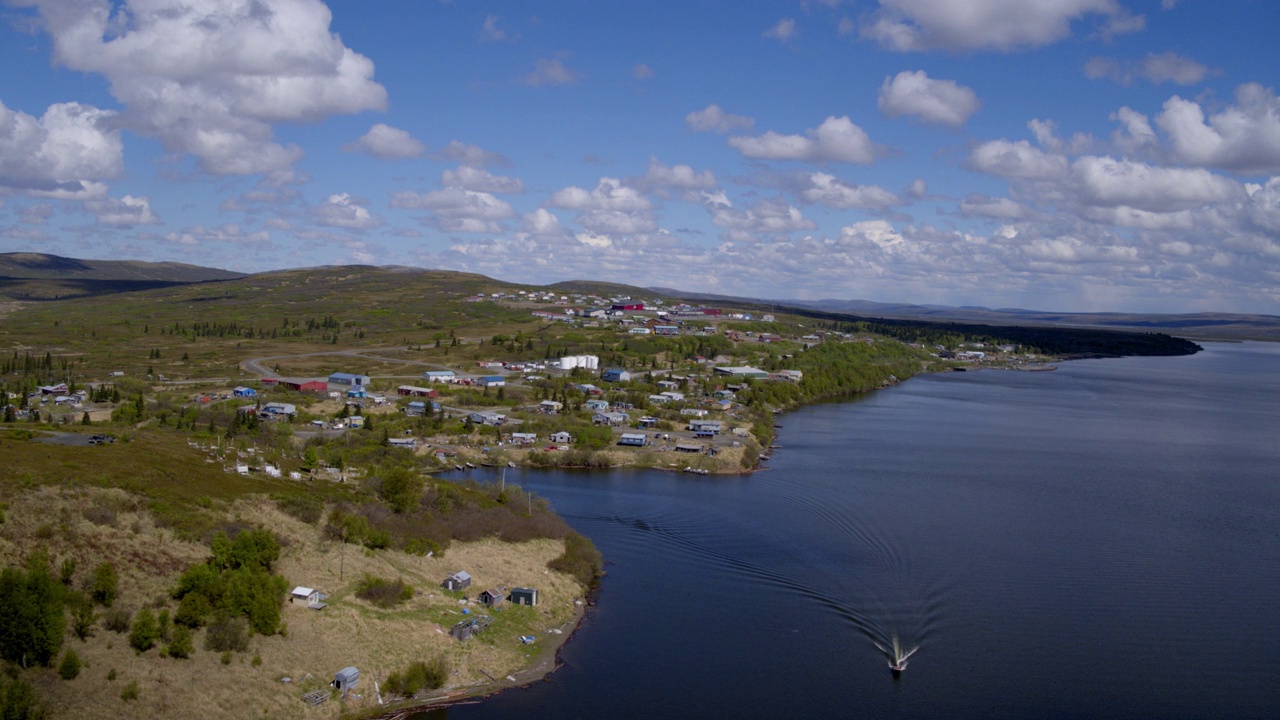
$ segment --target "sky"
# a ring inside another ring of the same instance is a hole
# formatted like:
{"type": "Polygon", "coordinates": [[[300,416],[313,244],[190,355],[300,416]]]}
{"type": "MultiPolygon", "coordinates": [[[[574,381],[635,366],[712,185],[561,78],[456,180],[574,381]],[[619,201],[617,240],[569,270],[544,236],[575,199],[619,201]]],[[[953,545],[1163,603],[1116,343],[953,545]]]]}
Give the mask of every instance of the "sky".
{"type": "Polygon", "coordinates": [[[337,264],[400,265],[461,270],[534,285],[576,278],[775,299],[846,299],[1067,311],[1280,313],[1280,59],[1274,44],[1280,5],[1270,0],[783,0],[481,2],[460,0],[0,0],[0,252],[43,252],[79,258],[174,261],[247,272],[337,264]]]}

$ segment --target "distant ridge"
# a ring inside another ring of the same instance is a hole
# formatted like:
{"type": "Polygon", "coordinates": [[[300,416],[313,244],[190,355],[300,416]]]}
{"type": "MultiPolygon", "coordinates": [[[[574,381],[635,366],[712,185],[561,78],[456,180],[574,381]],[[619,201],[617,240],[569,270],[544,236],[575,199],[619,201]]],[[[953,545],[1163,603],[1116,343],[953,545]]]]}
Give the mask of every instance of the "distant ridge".
{"type": "Polygon", "coordinates": [[[0,277],[8,279],[74,279],[120,281],[141,281],[185,283],[235,279],[246,276],[242,273],[173,262],[159,262],[100,260],[83,260],[42,253],[19,252],[15,253],[0,253],[0,277]]]}

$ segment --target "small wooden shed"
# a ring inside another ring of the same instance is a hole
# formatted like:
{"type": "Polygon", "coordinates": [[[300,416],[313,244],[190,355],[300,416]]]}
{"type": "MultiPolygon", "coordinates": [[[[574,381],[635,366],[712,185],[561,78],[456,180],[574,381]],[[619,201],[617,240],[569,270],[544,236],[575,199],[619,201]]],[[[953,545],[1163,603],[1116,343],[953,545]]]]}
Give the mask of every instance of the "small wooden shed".
{"type": "Polygon", "coordinates": [[[466,571],[458,571],[445,579],[442,583],[442,587],[447,590],[456,591],[464,590],[470,586],[472,578],[466,571]]]}
{"type": "Polygon", "coordinates": [[[338,671],[335,675],[333,685],[336,689],[343,692],[355,688],[358,683],[360,672],[355,666],[349,666],[338,671]]]}
{"type": "Polygon", "coordinates": [[[504,596],[498,589],[489,589],[481,592],[478,598],[479,602],[487,606],[494,607],[499,606],[504,600],[504,596]]]}
{"type": "Polygon", "coordinates": [[[509,598],[512,603],[518,605],[536,606],[538,601],[538,589],[518,587],[512,589],[509,598]]]}

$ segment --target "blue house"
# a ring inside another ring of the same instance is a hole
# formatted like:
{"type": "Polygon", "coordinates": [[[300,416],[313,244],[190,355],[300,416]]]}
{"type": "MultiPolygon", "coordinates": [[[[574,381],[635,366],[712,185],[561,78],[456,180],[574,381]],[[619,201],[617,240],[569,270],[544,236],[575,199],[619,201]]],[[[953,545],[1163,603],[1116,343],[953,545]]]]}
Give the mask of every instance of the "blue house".
{"type": "Polygon", "coordinates": [[[252,388],[240,386],[233,389],[232,394],[237,397],[256,397],[256,391],[252,388]]]}
{"type": "Polygon", "coordinates": [[[494,376],[484,376],[479,379],[479,384],[485,387],[500,387],[505,385],[505,378],[502,376],[496,375],[494,376]]]}
{"type": "Polygon", "coordinates": [[[630,373],[624,369],[607,369],[602,375],[602,380],[605,382],[625,382],[631,380],[631,373],[630,373]]]}

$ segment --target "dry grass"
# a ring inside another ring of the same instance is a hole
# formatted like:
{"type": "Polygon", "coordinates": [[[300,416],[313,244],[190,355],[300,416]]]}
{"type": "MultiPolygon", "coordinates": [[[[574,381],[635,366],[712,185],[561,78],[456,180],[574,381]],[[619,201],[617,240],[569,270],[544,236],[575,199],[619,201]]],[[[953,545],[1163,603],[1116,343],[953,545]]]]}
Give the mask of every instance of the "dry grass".
{"type": "MultiPolygon", "coordinates": [[[[57,718],[81,720],[197,716],[203,718],[336,718],[342,709],[376,708],[373,683],[417,660],[445,654],[451,663],[450,689],[490,683],[481,671],[499,679],[528,665],[536,649],[518,644],[516,635],[529,631],[544,639],[547,629],[571,622],[582,588],[569,577],[548,571],[545,564],[564,550],[562,541],[542,540],[512,545],[491,541],[453,544],[446,558],[426,558],[386,551],[377,553],[324,540],[319,529],[282,513],[270,501],[256,496],[236,503],[230,510],[237,520],[269,527],[287,541],[278,569],[291,585],[313,586],[329,594],[329,607],[321,612],[286,603],[284,615],[288,636],[254,637],[250,650],[223,666],[219,655],[202,649],[203,631],[196,633],[196,651],[186,660],[161,657],[156,649],[137,656],[124,636],[100,629],[84,643],[68,634],[63,648],[74,648],[86,665],[77,679],[63,682],[52,669],[26,673],[57,718]],[[534,586],[541,592],[538,608],[509,608],[503,617],[503,636],[491,632],[461,644],[447,635],[449,622],[462,616],[458,598],[439,589],[440,580],[462,568],[475,577],[471,595],[490,587],[534,586]],[[354,596],[355,585],[364,574],[403,579],[417,589],[414,599],[392,610],[380,610],[354,596]],[[335,671],[350,664],[361,668],[360,697],[309,708],[299,698],[304,690],[323,688],[335,671]],[[120,689],[131,680],[138,682],[140,697],[128,703],[120,698],[120,689]],[[250,660],[257,653],[263,662],[256,668],[250,660]],[[115,681],[106,680],[111,669],[119,673],[115,681]]],[[[132,608],[166,597],[183,567],[208,557],[207,547],[175,538],[170,531],[153,527],[141,501],[121,490],[45,486],[12,495],[6,523],[0,526],[0,561],[17,563],[42,542],[58,562],[67,555],[76,557],[81,576],[103,559],[114,561],[120,573],[120,604],[132,608]],[[115,524],[98,525],[82,517],[86,508],[109,506],[116,514],[115,524]]]]}

